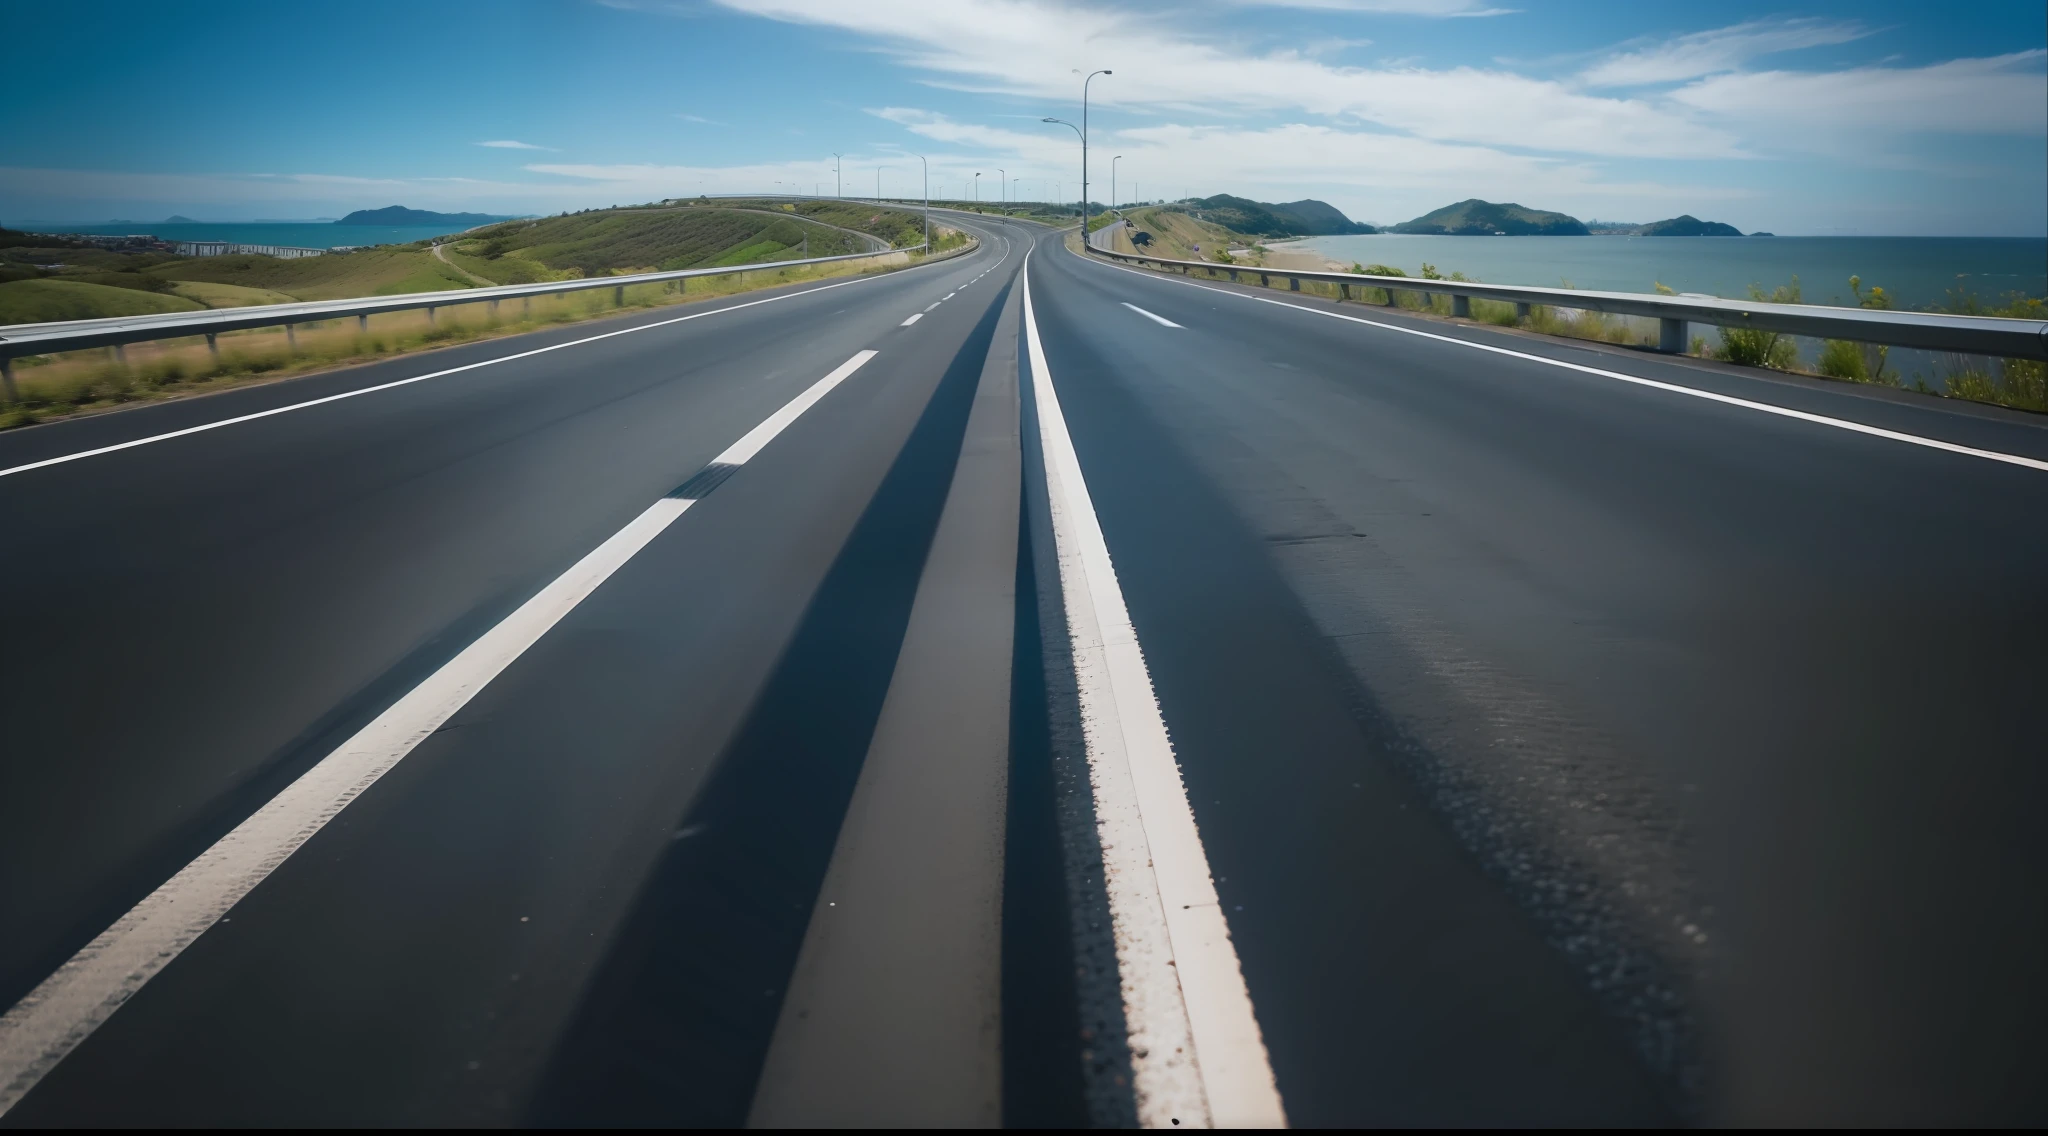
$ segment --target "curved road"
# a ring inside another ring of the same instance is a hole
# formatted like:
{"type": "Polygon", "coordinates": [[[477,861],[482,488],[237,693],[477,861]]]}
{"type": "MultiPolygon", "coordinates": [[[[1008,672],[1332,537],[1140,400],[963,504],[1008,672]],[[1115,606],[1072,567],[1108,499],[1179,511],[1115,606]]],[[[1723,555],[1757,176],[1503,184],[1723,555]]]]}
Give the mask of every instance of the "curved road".
{"type": "Polygon", "coordinates": [[[1039,226],[966,217],[979,251],[914,270],[746,294],[0,436],[0,631],[0,926],[0,1124],[741,1125],[2039,1123],[2048,858],[2038,822],[2047,607],[2048,432],[2030,418],[1132,270],[1083,258],[1039,226]]]}

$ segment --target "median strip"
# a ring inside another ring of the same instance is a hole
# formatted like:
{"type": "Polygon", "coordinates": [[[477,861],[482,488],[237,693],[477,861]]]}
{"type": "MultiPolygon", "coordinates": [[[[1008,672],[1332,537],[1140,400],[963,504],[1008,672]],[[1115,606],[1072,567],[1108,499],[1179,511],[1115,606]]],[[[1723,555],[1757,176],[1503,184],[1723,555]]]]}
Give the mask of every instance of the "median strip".
{"type": "Polygon", "coordinates": [[[721,453],[699,474],[652,505],[423,681],[129,911],[0,1017],[0,1116],[4,1114],[113,1013],[329,822],[448,720],[660,533],[840,383],[877,355],[864,349],[818,381],[721,453]]]}
{"type": "Polygon", "coordinates": [[[1027,254],[1023,291],[1024,324],[1062,592],[1067,615],[1104,871],[1104,882],[1114,927],[1139,1122],[1144,1127],[1282,1127],[1286,1118],[1260,1030],[1146,664],[1052,383],[1034,314],[1027,254]]]}

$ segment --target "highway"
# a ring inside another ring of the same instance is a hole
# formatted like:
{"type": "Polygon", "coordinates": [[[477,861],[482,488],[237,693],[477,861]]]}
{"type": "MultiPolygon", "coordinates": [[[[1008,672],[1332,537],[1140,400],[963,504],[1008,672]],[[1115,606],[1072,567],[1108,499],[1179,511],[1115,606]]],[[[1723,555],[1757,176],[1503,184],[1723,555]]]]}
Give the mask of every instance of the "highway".
{"type": "Polygon", "coordinates": [[[0,1125],[928,1125],[2041,1123],[2048,833],[2038,822],[2048,667],[2048,429],[2032,417],[1084,261],[1041,225],[959,216],[981,247],[939,264],[645,312],[0,435],[0,716],[0,1125]]]}

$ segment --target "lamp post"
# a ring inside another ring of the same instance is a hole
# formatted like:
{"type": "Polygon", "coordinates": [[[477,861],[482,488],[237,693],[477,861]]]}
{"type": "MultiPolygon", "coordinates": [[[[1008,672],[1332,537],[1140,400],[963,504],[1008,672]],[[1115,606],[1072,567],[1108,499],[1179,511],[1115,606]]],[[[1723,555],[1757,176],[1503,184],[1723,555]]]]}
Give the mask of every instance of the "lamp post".
{"type": "Polygon", "coordinates": [[[929,207],[929,180],[928,163],[924,156],[919,154],[923,176],[924,222],[924,240],[927,257],[931,254],[931,245],[929,207]]]}
{"type": "Polygon", "coordinates": [[[999,193],[1003,202],[1007,203],[1009,198],[1008,191],[1008,179],[1006,170],[999,168],[998,172],[1002,179],[999,193]]]}
{"type": "Polygon", "coordinates": [[[881,177],[883,170],[887,167],[878,167],[876,172],[877,174],[877,185],[876,198],[878,202],[882,200],[882,181],[881,177]]]}
{"type": "Polygon", "coordinates": [[[1110,207],[1113,211],[1118,206],[1118,197],[1116,191],[1116,183],[1117,169],[1116,164],[1120,159],[1122,155],[1115,155],[1112,160],[1112,190],[1110,207]]]}
{"type": "Polygon", "coordinates": [[[1082,192],[1080,206],[1082,225],[1082,232],[1085,238],[1087,230],[1089,200],[1088,195],[1088,161],[1087,157],[1088,91],[1093,78],[1098,75],[1109,75],[1114,73],[1106,68],[1089,73],[1084,79],[1083,114],[1083,122],[1078,129],[1082,145],[1082,192]]]}
{"type": "MultiPolygon", "coordinates": [[[[1086,146],[1085,135],[1080,127],[1066,120],[1053,117],[1046,117],[1041,121],[1048,123],[1067,125],[1076,131],[1078,137],[1082,140],[1083,157],[1084,167],[1086,160],[1086,146]]],[[[1085,175],[1084,173],[1083,190],[1083,232],[1085,237],[1085,175]]],[[[1063,188],[1063,183],[1056,183],[1060,188],[1060,196],[1063,202],[1064,197],[1063,188]]]]}
{"type": "Polygon", "coordinates": [[[973,174],[973,200],[978,206],[978,178],[983,175],[978,171],[973,174]]]}
{"type": "Polygon", "coordinates": [[[840,165],[841,154],[834,152],[835,164],[835,198],[843,198],[843,182],[841,178],[840,165]]]}

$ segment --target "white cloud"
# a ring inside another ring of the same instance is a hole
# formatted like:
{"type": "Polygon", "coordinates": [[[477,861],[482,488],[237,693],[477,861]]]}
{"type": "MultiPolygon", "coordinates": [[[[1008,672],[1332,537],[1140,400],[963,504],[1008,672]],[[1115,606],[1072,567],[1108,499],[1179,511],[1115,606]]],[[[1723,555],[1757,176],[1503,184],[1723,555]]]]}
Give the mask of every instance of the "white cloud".
{"type": "Polygon", "coordinates": [[[552,151],[556,148],[542,146],[514,140],[495,140],[476,143],[480,147],[504,149],[539,151],[552,151]]]}
{"type": "Polygon", "coordinates": [[[1516,9],[1485,7],[1482,0],[1235,0],[1239,5],[1294,8],[1299,9],[1447,18],[1488,17],[1515,13],[1516,9]]]}
{"type": "Polygon", "coordinates": [[[1675,82],[1738,69],[1752,59],[1783,52],[1848,42],[1870,35],[1869,30],[1856,22],[1806,18],[1751,21],[1723,28],[1680,36],[1668,41],[1613,55],[1588,69],[1579,78],[1591,86],[1633,86],[1675,82]]]}
{"type": "Polygon", "coordinates": [[[1696,122],[1684,110],[1637,100],[1586,94],[1565,83],[1470,67],[1448,69],[1336,67],[1296,51],[1252,55],[1158,30],[1158,20],[1102,7],[1067,7],[1054,0],[957,0],[937,5],[907,1],[848,4],[840,0],[720,0],[730,7],[779,20],[837,27],[878,38],[905,64],[933,75],[933,85],[1036,98],[1062,109],[1078,99],[1080,84],[1073,71],[1112,67],[1116,73],[1092,84],[1095,104],[1156,112],[1232,116],[1304,113],[1325,119],[1362,121],[1432,139],[1581,154],[1686,158],[1739,156],[1734,136],[1696,122]]]}
{"type": "Polygon", "coordinates": [[[697,124],[716,125],[723,125],[725,124],[705,117],[687,113],[678,113],[673,116],[681,120],[697,124]]]}
{"type": "Polygon", "coordinates": [[[1726,119],[1745,121],[1751,131],[1823,149],[1843,140],[1830,135],[1847,132],[1866,137],[1908,131],[1990,134],[2040,135],[2048,131],[2048,52],[2040,49],[1987,58],[1961,59],[1917,68],[1869,67],[1830,72],[1767,71],[1710,77],[1672,92],[1676,101],[1726,119]]]}

